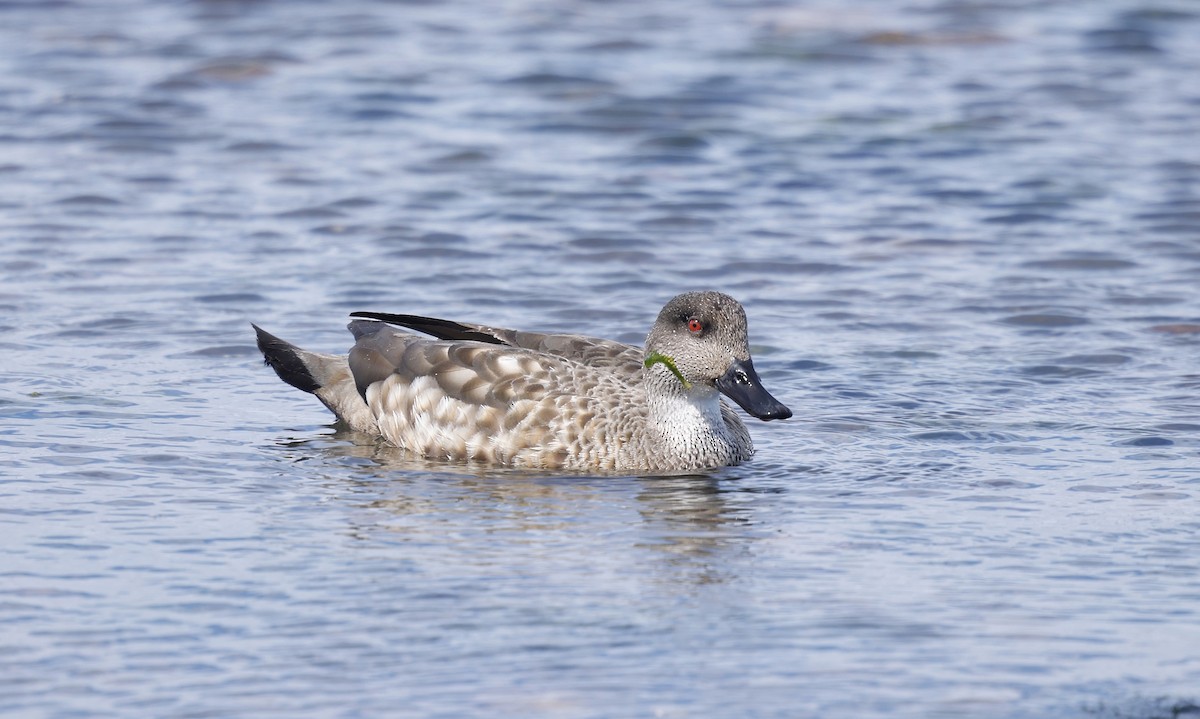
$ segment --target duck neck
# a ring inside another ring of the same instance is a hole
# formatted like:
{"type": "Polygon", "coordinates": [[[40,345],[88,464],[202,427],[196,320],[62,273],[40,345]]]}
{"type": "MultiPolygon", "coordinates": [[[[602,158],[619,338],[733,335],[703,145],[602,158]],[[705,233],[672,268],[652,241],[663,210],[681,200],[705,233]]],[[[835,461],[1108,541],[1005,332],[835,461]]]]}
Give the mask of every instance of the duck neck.
{"type": "Polygon", "coordinates": [[[691,383],[686,387],[664,364],[654,364],[644,370],[648,394],[647,398],[651,425],[664,441],[676,448],[710,452],[718,447],[729,444],[731,439],[722,416],[719,394],[715,387],[706,383],[691,383]]]}

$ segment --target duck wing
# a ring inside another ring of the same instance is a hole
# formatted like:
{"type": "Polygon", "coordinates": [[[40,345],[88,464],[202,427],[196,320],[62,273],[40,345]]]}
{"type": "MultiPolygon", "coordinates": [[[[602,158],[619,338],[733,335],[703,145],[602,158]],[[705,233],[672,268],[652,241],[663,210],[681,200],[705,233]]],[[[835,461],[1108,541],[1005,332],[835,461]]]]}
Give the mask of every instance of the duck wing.
{"type": "Polygon", "coordinates": [[[570,466],[614,467],[644,409],[637,403],[606,420],[620,402],[613,398],[637,398],[640,392],[617,373],[528,348],[468,339],[431,339],[400,331],[381,321],[355,320],[348,325],[357,340],[347,360],[357,390],[370,410],[379,434],[390,443],[425,456],[547,468],[570,466]]]}
{"type": "Polygon", "coordinates": [[[371,405],[367,390],[373,385],[389,380],[407,387],[419,381],[433,381],[437,389],[428,396],[446,396],[475,406],[508,407],[516,398],[541,399],[546,395],[546,386],[565,369],[562,360],[526,350],[473,340],[435,341],[399,332],[381,322],[355,320],[348,326],[357,340],[347,360],[359,394],[371,405]]]}
{"type": "Polygon", "coordinates": [[[573,334],[556,334],[521,331],[412,315],[369,312],[352,312],[351,316],[371,319],[407,328],[444,340],[463,340],[529,350],[562,358],[599,368],[614,368],[633,375],[639,373],[644,354],[640,348],[616,341],[573,334]]]}

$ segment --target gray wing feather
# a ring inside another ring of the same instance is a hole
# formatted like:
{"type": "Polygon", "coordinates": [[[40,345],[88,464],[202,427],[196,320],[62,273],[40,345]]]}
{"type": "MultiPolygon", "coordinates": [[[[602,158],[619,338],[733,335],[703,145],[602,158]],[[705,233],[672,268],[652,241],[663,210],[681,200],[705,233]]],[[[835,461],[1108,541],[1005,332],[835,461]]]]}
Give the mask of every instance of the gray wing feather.
{"type": "MultiPolygon", "coordinates": [[[[441,339],[479,342],[529,350],[564,358],[594,367],[611,367],[636,373],[642,361],[642,350],[634,346],[610,340],[572,334],[553,334],[521,331],[419,316],[368,312],[354,312],[351,317],[364,317],[415,330],[441,339]]],[[[357,322],[351,322],[353,332],[357,322]]]]}
{"type": "Polygon", "coordinates": [[[426,339],[398,332],[382,322],[356,320],[349,325],[357,340],[349,355],[348,361],[359,393],[366,400],[367,388],[396,374],[407,384],[418,378],[427,377],[434,380],[445,395],[471,404],[506,407],[517,397],[536,400],[546,395],[546,382],[553,373],[567,370],[554,356],[539,356],[529,350],[468,340],[451,341],[426,339]]]}

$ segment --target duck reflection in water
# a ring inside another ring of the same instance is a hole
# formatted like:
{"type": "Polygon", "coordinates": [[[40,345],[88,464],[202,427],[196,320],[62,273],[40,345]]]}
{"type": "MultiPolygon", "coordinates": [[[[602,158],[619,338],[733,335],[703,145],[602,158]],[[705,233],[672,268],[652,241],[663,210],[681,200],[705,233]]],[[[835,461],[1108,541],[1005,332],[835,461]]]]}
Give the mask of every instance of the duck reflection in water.
{"type": "Polygon", "coordinates": [[[452,464],[415,458],[410,453],[343,428],[328,436],[281,444],[287,455],[298,449],[304,461],[319,457],[311,471],[321,471],[320,463],[328,465],[330,480],[353,483],[354,494],[337,493],[368,514],[349,513],[352,535],[365,541],[406,541],[470,553],[469,563],[512,565],[514,552],[527,553],[523,566],[531,569],[539,563],[549,573],[562,564],[603,564],[606,557],[646,557],[648,564],[600,570],[643,575],[654,583],[696,585],[726,582],[737,575],[738,557],[746,552],[748,542],[754,538],[752,509],[735,500],[741,495],[732,467],[717,475],[681,475],[661,477],[560,476],[484,465],[452,464]],[[596,537],[595,547],[587,556],[561,556],[556,548],[580,545],[579,534],[596,537]],[[479,542],[479,534],[488,534],[489,542],[479,542]],[[353,465],[348,478],[345,465],[353,465]]]}

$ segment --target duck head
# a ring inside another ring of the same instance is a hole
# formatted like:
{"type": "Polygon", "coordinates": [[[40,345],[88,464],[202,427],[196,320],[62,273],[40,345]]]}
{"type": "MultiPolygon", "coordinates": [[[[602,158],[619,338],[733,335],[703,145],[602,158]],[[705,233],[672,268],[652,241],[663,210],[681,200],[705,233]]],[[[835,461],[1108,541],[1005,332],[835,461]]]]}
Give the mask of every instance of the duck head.
{"type": "Polygon", "coordinates": [[[792,416],[792,412],[769,393],[762,385],[753,365],[749,350],[746,315],[742,305],[730,296],[714,291],[684,293],[673,298],[661,311],[647,339],[645,347],[647,368],[660,364],[673,374],[683,392],[717,391],[732,400],[748,413],[762,420],[785,419],[792,416]]]}

